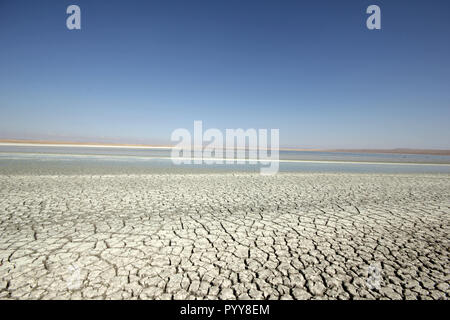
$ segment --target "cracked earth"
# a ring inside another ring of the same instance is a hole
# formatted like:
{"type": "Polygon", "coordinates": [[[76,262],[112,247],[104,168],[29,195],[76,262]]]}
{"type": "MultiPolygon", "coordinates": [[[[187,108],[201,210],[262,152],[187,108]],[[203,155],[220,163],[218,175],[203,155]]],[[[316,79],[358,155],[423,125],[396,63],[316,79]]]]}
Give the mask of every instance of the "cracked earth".
{"type": "Polygon", "coordinates": [[[449,251],[450,175],[414,175],[285,173],[270,177],[244,173],[238,174],[217,174],[80,175],[64,176],[0,175],[0,299],[318,299],[448,299],[450,278],[449,251]]]}

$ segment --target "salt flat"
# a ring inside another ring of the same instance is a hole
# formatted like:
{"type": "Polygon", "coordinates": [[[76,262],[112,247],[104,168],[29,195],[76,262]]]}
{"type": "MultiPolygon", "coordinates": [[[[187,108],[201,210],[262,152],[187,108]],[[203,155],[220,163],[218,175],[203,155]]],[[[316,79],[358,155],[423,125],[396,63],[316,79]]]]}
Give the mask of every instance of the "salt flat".
{"type": "Polygon", "coordinates": [[[284,173],[269,177],[248,173],[204,174],[82,175],[0,175],[0,299],[53,299],[57,298],[86,299],[293,299],[370,299],[377,298],[400,299],[448,299],[450,276],[449,252],[450,244],[450,174],[380,174],[284,173]]]}

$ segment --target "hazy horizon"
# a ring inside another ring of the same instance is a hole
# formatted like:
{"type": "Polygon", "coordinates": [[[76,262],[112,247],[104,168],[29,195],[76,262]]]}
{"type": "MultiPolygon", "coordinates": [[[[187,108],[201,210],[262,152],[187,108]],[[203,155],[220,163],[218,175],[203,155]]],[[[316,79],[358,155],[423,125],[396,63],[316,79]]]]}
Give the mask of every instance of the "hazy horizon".
{"type": "MultiPolygon", "coordinates": [[[[176,146],[176,143],[172,142],[166,143],[156,143],[117,141],[107,139],[89,140],[80,139],[68,140],[40,139],[26,139],[4,138],[0,137],[0,144],[10,145],[33,144],[40,145],[54,145],[55,147],[63,145],[74,146],[83,146],[87,145],[98,146],[114,146],[131,147],[166,148],[171,148],[176,146]]],[[[405,148],[401,147],[381,149],[382,148],[320,148],[296,146],[285,146],[281,145],[279,150],[306,151],[351,152],[374,153],[380,152],[395,153],[399,153],[399,154],[411,152],[414,154],[427,154],[450,155],[450,149],[437,149],[405,148]]],[[[245,150],[248,150],[248,146],[246,146],[245,150]]]]}

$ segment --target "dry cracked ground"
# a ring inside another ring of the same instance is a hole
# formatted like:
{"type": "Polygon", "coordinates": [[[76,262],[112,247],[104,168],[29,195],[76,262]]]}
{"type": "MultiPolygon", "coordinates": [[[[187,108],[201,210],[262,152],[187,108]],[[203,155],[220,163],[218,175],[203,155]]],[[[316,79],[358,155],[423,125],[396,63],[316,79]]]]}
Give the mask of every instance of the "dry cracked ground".
{"type": "Polygon", "coordinates": [[[448,299],[450,274],[449,261],[449,239],[450,175],[315,174],[289,173],[269,177],[252,174],[227,174],[76,175],[64,176],[0,175],[0,299],[311,299],[448,299]]]}

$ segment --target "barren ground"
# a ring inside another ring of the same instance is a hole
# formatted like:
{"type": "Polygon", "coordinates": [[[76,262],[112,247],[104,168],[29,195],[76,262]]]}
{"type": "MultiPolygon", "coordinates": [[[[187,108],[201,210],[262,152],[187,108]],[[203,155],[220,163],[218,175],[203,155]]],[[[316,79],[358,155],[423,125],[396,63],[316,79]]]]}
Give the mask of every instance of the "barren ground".
{"type": "Polygon", "coordinates": [[[0,175],[0,298],[27,299],[83,298],[195,299],[305,299],[314,298],[337,299],[376,298],[401,299],[448,299],[450,276],[449,252],[450,226],[450,175],[318,174],[281,174],[271,177],[249,174],[229,174],[76,175],[56,176],[0,175]]]}

